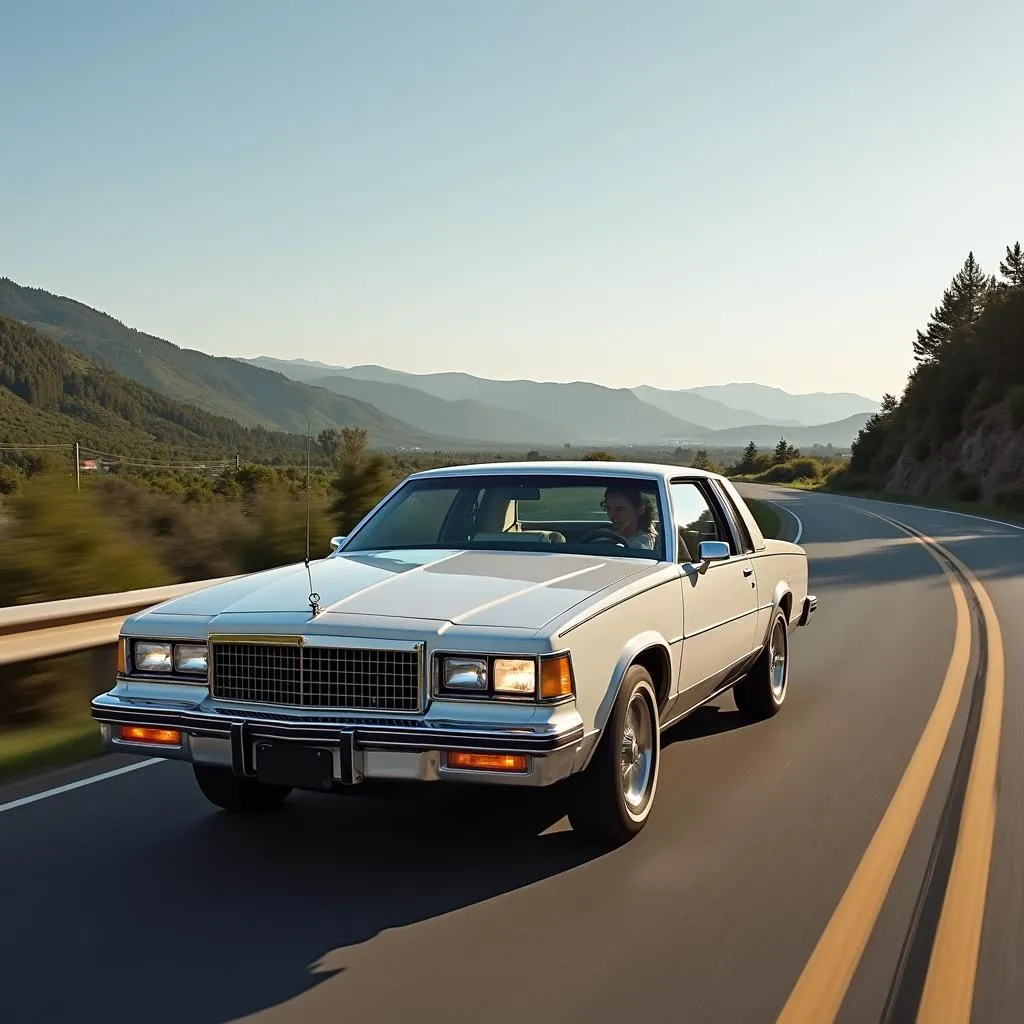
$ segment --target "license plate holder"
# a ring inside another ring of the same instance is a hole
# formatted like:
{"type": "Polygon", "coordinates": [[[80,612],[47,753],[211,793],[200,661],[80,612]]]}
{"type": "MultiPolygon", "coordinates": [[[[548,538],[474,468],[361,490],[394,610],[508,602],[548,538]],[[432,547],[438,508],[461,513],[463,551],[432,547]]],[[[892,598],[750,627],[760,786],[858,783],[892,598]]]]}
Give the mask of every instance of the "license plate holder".
{"type": "Polygon", "coordinates": [[[293,742],[263,742],[256,745],[256,776],[259,782],[275,785],[286,785],[304,789],[331,789],[333,783],[334,755],[330,749],[293,742]]]}

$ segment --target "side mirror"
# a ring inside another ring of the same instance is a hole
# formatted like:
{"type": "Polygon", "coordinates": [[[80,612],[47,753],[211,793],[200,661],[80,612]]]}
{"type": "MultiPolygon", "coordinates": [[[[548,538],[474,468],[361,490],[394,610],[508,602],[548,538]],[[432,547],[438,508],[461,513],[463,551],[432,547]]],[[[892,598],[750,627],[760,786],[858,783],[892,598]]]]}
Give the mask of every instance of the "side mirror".
{"type": "Polygon", "coordinates": [[[729,546],[726,542],[716,541],[702,541],[699,546],[698,572],[703,574],[712,562],[727,560],[730,556],[729,546]]]}
{"type": "Polygon", "coordinates": [[[330,545],[332,552],[337,551],[346,538],[346,534],[341,536],[333,536],[330,540],[330,545]]]}

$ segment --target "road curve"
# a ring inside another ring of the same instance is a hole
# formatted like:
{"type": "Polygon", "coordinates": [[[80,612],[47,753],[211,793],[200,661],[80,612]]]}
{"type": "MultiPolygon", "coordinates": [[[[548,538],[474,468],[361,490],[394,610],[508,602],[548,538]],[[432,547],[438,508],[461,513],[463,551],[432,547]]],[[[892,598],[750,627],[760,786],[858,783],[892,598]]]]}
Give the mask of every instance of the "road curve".
{"type": "Polygon", "coordinates": [[[280,816],[246,822],[214,813],[197,792],[188,766],[160,763],[26,802],[26,798],[129,762],[108,762],[0,791],[1,1021],[165,1022],[420,1020],[518,1022],[527,1014],[560,1021],[772,1022],[787,1008],[788,1019],[826,1023],[832,1016],[801,1002],[801,978],[841,993],[835,1020],[844,1023],[913,1019],[933,954],[942,945],[951,963],[969,962],[972,942],[964,907],[979,905],[980,943],[970,986],[976,1023],[1024,1021],[1024,818],[1021,787],[1024,725],[1024,531],[942,512],[778,489],[745,487],[746,494],[775,501],[809,553],[819,608],[811,627],[794,634],[791,689],[783,713],[771,722],[744,725],[726,697],[666,735],[657,807],[645,831],[627,847],[604,854],[578,844],[554,804],[533,794],[431,791],[417,801],[295,796],[280,816]],[[960,602],[970,658],[919,817],[894,799],[951,675],[960,602]],[[849,935],[823,939],[855,875],[877,889],[879,909],[847,980],[836,963],[849,935]],[[969,590],[949,577],[926,545],[888,520],[894,519],[938,542],[977,579],[1000,626],[1005,672],[1002,706],[993,703],[992,638],[969,590]],[[886,820],[910,834],[890,882],[861,866],[869,849],[893,854],[886,820]],[[986,825],[986,757],[999,782],[993,829],[986,825]],[[946,878],[956,893],[940,924],[946,878]],[[959,816],[943,819],[949,791],[959,816]],[[978,857],[991,865],[979,888],[978,857]],[[966,769],[956,768],[966,738],[966,769]]]}

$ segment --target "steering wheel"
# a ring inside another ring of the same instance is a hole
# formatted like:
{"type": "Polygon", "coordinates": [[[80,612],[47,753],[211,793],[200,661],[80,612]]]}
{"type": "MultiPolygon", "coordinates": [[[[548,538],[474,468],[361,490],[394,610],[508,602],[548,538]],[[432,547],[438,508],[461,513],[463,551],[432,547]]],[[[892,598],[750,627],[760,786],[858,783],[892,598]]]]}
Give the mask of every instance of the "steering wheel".
{"type": "Polygon", "coordinates": [[[580,543],[593,543],[603,541],[614,544],[618,546],[628,547],[627,543],[619,534],[609,527],[600,527],[588,533],[580,539],[580,543]]]}

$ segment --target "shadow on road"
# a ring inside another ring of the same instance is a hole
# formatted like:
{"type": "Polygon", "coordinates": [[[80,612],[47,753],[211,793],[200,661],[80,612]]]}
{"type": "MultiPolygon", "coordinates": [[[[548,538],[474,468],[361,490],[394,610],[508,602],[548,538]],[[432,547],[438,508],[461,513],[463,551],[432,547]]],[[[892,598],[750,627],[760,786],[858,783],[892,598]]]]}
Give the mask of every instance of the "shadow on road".
{"type": "Polygon", "coordinates": [[[339,973],[316,965],[325,954],[367,941],[383,931],[440,916],[570,870],[601,854],[568,831],[540,834],[564,816],[557,794],[475,789],[425,792],[384,800],[294,795],[281,812],[261,818],[239,819],[211,809],[191,787],[191,774],[183,765],[153,769],[146,806],[102,807],[96,817],[118,831],[106,836],[76,837],[71,822],[47,822],[66,847],[61,871],[43,877],[33,868],[35,836],[0,856],[7,883],[4,904],[5,933],[0,951],[5,967],[0,1017],[9,1022],[52,1019],[156,1024],[221,1022],[279,1005],[339,973]]]}

